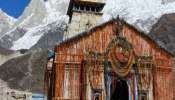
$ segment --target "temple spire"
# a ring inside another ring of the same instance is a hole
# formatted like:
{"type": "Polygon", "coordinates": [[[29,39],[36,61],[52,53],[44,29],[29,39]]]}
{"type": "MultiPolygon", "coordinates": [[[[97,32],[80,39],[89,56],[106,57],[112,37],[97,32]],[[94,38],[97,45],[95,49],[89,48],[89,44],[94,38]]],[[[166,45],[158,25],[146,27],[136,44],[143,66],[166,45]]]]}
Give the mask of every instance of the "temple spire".
{"type": "Polygon", "coordinates": [[[69,36],[75,35],[75,33],[77,33],[85,31],[99,24],[97,23],[100,23],[100,20],[102,16],[102,9],[103,9],[105,4],[105,0],[71,0],[69,6],[67,14],[70,18],[69,22],[69,26],[67,30],[67,33],[64,34],[67,34],[69,36]]]}

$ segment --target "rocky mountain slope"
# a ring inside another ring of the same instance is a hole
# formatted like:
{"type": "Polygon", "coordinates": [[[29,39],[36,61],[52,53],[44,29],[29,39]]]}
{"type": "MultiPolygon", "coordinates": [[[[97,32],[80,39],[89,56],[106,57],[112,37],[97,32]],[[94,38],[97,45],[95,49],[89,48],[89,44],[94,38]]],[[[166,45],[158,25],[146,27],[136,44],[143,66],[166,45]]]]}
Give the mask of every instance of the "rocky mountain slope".
{"type": "Polygon", "coordinates": [[[173,14],[167,14],[163,15],[155,25],[153,25],[152,30],[151,30],[149,35],[160,44],[163,46],[173,54],[175,55],[175,13],[171,13],[173,14]]]}
{"type": "MultiPolygon", "coordinates": [[[[43,93],[43,86],[44,68],[46,64],[47,58],[47,49],[53,49],[55,45],[59,43],[63,38],[63,32],[67,24],[68,18],[65,14],[68,6],[68,0],[32,0],[29,4],[25,9],[22,15],[17,19],[13,19],[2,11],[0,13],[0,19],[5,22],[0,22],[0,57],[1,61],[0,62],[0,79],[6,83],[8,88],[36,93],[43,93]]],[[[3,86],[4,83],[0,83],[0,86],[3,86]]],[[[4,92],[1,89],[0,92],[4,92]]]]}
{"type": "Polygon", "coordinates": [[[1,72],[0,73],[0,78],[4,81],[8,83],[8,85],[10,88],[24,91],[29,91],[38,93],[42,93],[43,92],[44,72],[44,67],[46,63],[47,59],[47,50],[43,50],[39,49],[37,50],[33,50],[27,53],[22,56],[18,57],[16,57],[8,61],[2,65],[0,67],[1,72]]]}
{"type": "Polygon", "coordinates": [[[0,65],[1,65],[7,61],[15,57],[21,56],[22,54],[18,51],[14,52],[16,51],[9,50],[2,47],[0,47],[0,65]]]}
{"type": "Polygon", "coordinates": [[[44,69],[47,63],[47,53],[48,49],[53,49],[56,43],[57,44],[61,39],[62,41],[63,34],[63,30],[62,30],[58,27],[59,28],[50,29],[52,30],[48,31],[48,34],[43,35],[41,39],[31,48],[29,50],[25,49],[23,49],[16,51],[9,50],[8,53],[4,48],[2,51],[2,57],[0,53],[0,57],[1,61],[0,66],[0,71],[1,69],[0,75],[0,79],[8,83],[9,88],[18,90],[22,91],[26,91],[36,93],[43,93],[44,75],[44,69]],[[3,51],[5,50],[6,52],[3,51]]]}
{"type": "Polygon", "coordinates": [[[0,35],[4,35],[2,34],[8,31],[8,30],[12,28],[16,21],[16,19],[8,15],[4,12],[3,13],[2,9],[0,9],[0,35]]]}

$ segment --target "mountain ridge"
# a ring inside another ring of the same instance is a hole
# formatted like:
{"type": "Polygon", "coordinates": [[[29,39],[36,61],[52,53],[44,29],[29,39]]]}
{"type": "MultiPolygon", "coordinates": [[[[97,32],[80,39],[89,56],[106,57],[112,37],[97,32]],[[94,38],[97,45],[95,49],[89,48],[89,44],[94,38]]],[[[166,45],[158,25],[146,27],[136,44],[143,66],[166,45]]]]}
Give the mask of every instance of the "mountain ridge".
{"type": "MultiPolygon", "coordinates": [[[[28,41],[29,45],[30,43],[30,41],[34,44],[31,46],[30,44],[28,48],[26,45],[25,48],[19,48],[19,49],[29,49],[34,45],[35,45],[45,33],[47,33],[49,27],[53,29],[57,27],[62,27],[61,23],[68,23],[68,16],[66,16],[66,11],[68,6],[68,0],[63,1],[55,0],[50,0],[46,1],[42,0],[31,0],[29,4],[25,9],[23,13],[15,22],[12,29],[7,28],[8,31],[4,33],[0,37],[0,45],[5,48],[9,49],[13,48],[11,49],[17,50],[18,48],[17,48],[15,49],[15,47],[20,47],[22,42],[26,43],[24,42],[28,41]],[[27,37],[27,35],[29,40],[20,41],[24,38],[27,37]],[[38,32],[46,30],[44,31],[47,31],[39,34],[38,33],[38,32]],[[67,5],[67,7],[62,7],[66,5],[67,5]],[[37,38],[36,37],[39,39],[34,39],[32,38],[37,38]],[[63,9],[59,8],[61,7],[65,9],[63,9]],[[50,25],[50,24],[54,24],[55,25],[50,25]],[[31,34],[30,36],[28,35],[31,34]],[[38,36],[36,35],[38,34],[38,36]],[[29,39],[33,39],[31,40],[29,39]],[[57,7],[58,6],[60,7],[57,7]],[[53,27],[50,27],[51,26],[53,27]],[[17,45],[19,46],[16,46],[17,45]]],[[[1,26],[0,28],[1,30],[1,26]]]]}

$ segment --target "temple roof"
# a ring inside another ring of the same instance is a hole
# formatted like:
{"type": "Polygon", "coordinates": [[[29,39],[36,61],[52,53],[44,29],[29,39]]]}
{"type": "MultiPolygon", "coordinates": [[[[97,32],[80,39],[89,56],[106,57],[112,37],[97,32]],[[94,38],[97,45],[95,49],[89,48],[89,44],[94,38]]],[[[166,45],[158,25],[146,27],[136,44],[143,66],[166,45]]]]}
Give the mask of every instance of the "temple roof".
{"type": "MultiPolygon", "coordinates": [[[[89,33],[93,32],[98,28],[102,27],[113,22],[118,21],[115,19],[111,19],[113,20],[109,20],[109,21],[98,25],[86,31],[80,33],[72,37],[66,39],[60,42],[57,46],[61,46],[63,44],[68,43],[81,38],[87,35],[91,35],[89,33]]],[[[174,57],[174,54],[163,45],[156,41],[151,37],[144,32],[139,30],[132,25],[123,20],[119,19],[120,21],[124,21],[122,22],[129,27],[130,27],[134,30],[138,32],[142,37],[146,38],[150,41],[154,43],[160,48],[167,52],[169,54],[174,57]]]]}

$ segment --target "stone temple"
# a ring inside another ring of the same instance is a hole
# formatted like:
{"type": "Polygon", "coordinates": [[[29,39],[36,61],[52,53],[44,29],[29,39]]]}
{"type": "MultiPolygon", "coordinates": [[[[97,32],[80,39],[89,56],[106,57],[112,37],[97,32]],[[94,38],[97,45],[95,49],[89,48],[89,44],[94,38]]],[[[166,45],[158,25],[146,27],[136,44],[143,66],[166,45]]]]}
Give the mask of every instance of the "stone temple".
{"type": "Polygon", "coordinates": [[[105,4],[105,1],[107,0],[71,0],[69,6],[67,14],[70,18],[69,23],[69,25],[65,33],[66,36],[64,37],[76,35],[76,33],[82,32],[97,25],[100,22],[102,14],[102,10],[105,4]]]}

